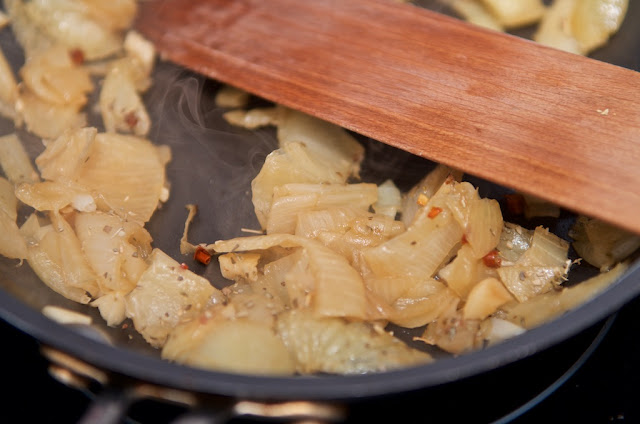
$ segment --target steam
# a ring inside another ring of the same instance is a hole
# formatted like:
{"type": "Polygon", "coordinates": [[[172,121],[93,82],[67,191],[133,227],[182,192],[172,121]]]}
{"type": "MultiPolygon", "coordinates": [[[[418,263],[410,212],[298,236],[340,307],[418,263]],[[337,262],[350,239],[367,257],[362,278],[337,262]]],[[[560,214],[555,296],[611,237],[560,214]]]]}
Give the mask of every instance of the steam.
{"type": "Polygon", "coordinates": [[[153,123],[149,137],[154,143],[169,145],[174,156],[167,168],[167,178],[171,185],[171,195],[169,201],[158,210],[149,225],[149,229],[154,238],[154,244],[176,258],[180,257],[178,241],[187,215],[185,204],[197,204],[199,211],[190,232],[190,240],[195,243],[208,243],[241,235],[241,228],[259,229],[251,200],[251,182],[259,171],[267,154],[278,146],[273,129],[249,131],[231,126],[221,116],[226,110],[215,106],[214,97],[219,85],[215,82],[169,63],[159,63],[154,74],[154,84],[144,99],[153,123]]]}

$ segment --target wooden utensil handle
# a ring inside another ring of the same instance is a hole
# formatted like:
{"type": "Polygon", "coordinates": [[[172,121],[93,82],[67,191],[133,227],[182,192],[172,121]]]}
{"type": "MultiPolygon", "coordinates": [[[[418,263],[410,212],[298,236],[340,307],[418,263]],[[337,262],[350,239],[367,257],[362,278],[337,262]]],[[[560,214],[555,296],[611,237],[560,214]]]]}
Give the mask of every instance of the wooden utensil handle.
{"type": "Polygon", "coordinates": [[[167,59],[270,100],[300,110],[423,157],[461,169],[470,174],[558,203],[563,207],[602,219],[640,234],[640,168],[640,73],[538,45],[534,42],[468,25],[458,20],[413,6],[381,0],[153,0],[142,3],[137,28],[154,42],[163,56],[167,59]]]}

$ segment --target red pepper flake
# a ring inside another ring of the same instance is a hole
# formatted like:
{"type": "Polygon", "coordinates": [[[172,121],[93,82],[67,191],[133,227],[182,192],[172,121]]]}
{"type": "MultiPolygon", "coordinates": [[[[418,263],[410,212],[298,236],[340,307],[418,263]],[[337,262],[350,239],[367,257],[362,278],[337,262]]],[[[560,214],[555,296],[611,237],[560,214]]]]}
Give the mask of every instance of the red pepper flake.
{"type": "Polygon", "coordinates": [[[197,246],[196,250],[194,254],[194,259],[200,262],[205,265],[208,265],[211,260],[212,255],[205,249],[201,246],[197,246]]]}
{"type": "Polygon", "coordinates": [[[129,327],[128,323],[124,323],[121,328],[123,329],[127,329],[129,327]]]}
{"type": "Polygon", "coordinates": [[[515,193],[513,194],[507,194],[504,196],[506,204],[507,211],[514,215],[523,215],[524,211],[526,205],[524,197],[520,194],[515,193]]]}
{"type": "Polygon", "coordinates": [[[492,268],[497,268],[501,266],[501,258],[499,254],[498,250],[495,249],[493,250],[483,257],[483,261],[486,266],[492,268]]]}
{"type": "Polygon", "coordinates": [[[432,207],[428,213],[428,217],[432,219],[439,215],[442,211],[443,209],[439,207],[432,207]]]}
{"type": "Polygon", "coordinates": [[[130,111],[124,116],[124,120],[127,125],[132,129],[136,126],[139,120],[135,112],[134,111],[130,111]]]}
{"type": "Polygon", "coordinates": [[[467,234],[463,234],[463,235],[461,239],[461,244],[467,244],[469,243],[467,238],[466,235],[467,234]]]}
{"type": "Polygon", "coordinates": [[[189,269],[187,264],[183,263],[181,263],[180,266],[183,270],[187,270],[189,269]]]}
{"type": "Polygon", "coordinates": [[[69,51],[69,53],[71,60],[73,64],[79,66],[83,64],[85,60],[83,51],[80,49],[76,48],[69,51]]]}

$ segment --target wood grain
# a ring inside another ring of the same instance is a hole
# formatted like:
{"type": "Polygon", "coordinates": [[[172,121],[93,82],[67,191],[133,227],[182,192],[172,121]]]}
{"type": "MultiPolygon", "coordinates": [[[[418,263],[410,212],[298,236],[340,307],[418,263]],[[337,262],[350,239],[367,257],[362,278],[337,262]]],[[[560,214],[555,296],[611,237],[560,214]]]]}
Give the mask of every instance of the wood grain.
{"type": "Polygon", "coordinates": [[[467,25],[455,19],[409,5],[380,0],[150,0],[142,3],[137,28],[157,45],[163,57],[215,79],[228,83],[270,100],[316,116],[391,145],[496,183],[547,199],[576,212],[602,219],[640,234],[640,73],[542,46],[529,41],[467,25]]]}

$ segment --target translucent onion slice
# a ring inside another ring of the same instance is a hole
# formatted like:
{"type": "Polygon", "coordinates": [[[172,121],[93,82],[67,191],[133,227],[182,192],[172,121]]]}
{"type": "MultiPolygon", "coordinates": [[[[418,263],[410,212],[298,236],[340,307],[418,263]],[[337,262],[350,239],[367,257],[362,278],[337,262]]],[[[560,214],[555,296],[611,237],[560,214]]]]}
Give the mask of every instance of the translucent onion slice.
{"type": "Polygon", "coordinates": [[[15,222],[17,218],[18,199],[16,197],[14,193],[14,184],[2,177],[0,177],[0,211],[4,213],[9,219],[15,222]]]}
{"type": "Polygon", "coordinates": [[[89,264],[81,249],[80,243],[70,225],[62,218],[54,214],[51,215],[52,223],[43,227],[38,223],[38,219],[34,213],[21,227],[21,232],[27,241],[28,249],[27,260],[29,265],[44,283],[50,288],[68,299],[85,304],[89,303],[92,297],[96,297],[100,294],[97,276],[89,264]]]}
{"type": "Polygon", "coordinates": [[[511,302],[501,307],[496,317],[507,320],[522,327],[529,329],[550,321],[571,309],[583,304],[602,292],[621,277],[630,265],[626,263],[620,263],[609,271],[601,273],[574,286],[557,291],[553,290],[522,303],[511,302]]]}
{"type": "Polygon", "coordinates": [[[467,182],[461,182],[459,183],[452,179],[448,179],[430,200],[425,207],[430,208],[435,207],[446,208],[450,210],[454,218],[465,231],[469,231],[469,221],[472,211],[473,205],[480,200],[477,189],[471,184],[467,182]]]}
{"type": "Polygon", "coordinates": [[[463,308],[463,315],[464,319],[474,319],[483,320],[493,313],[502,305],[514,299],[499,279],[493,278],[487,278],[476,284],[470,291],[463,308]]]}
{"type": "Polygon", "coordinates": [[[495,272],[490,269],[480,260],[476,258],[471,247],[465,243],[458,251],[456,257],[439,271],[438,275],[447,285],[451,289],[461,298],[465,299],[475,284],[495,272]]]}
{"type": "Polygon", "coordinates": [[[448,210],[444,209],[435,216],[429,219],[428,213],[424,213],[403,233],[375,247],[363,250],[363,256],[372,272],[380,277],[398,275],[426,278],[432,277],[438,269],[449,256],[452,249],[459,244],[463,234],[463,230],[448,210]]]}
{"type": "Polygon", "coordinates": [[[289,183],[344,183],[346,178],[336,173],[333,168],[325,166],[316,160],[306,145],[292,142],[283,147],[272,152],[268,155],[259,173],[252,182],[252,199],[257,217],[261,225],[265,229],[271,206],[274,188],[289,183]]]}
{"type": "Polygon", "coordinates": [[[44,101],[55,105],[72,105],[81,106],[87,103],[87,96],[94,88],[88,72],[85,68],[75,65],[71,58],[69,49],[63,46],[57,45],[31,56],[20,70],[23,83],[30,91],[44,101]]]}
{"type": "Polygon", "coordinates": [[[471,248],[474,254],[475,258],[481,258],[493,250],[498,244],[503,226],[503,219],[499,203],[493,199],[476,199],[470,206],[469,216],[465,233],[465,237],[471,248]]]}
{"type": "Polygon", "coordinates": [[[301,310],[294,310],[282,314],[278,317],[277,326],[278,333],[295,359],[297,370],[302,373],[310,373],[321,372],[341,374],[359,374],[384,371],[415,365],[427,363],[432,360],[428,354],[411,348],[398,339],[381,329],[377,330],[370,323],[350,322],[337,318],[317,318],[307,311],[301,310]]]}
{"type": "Polygon", "coordinates": [[[26,182],[31,183],[38,182],[40,179],[31,162],[30,158],[17,134],[14,133],[0,137],[0,166],[8,180],[15,184],[26,182]]]}
{"type": "Polygon", "coordinates": [[[130,73],[119,68],[114,68],[107,75],[103,82],[99,101],[100,109],[104,125],[107,132],[115,132],[130,133],[140,136],[146,136],[151,126],[151,122],[146,108],[137,90],[136,82],[130,73]]]}
{"type": "Polygon", "coordinates": [[[291,355],[280,338],[274,332],[273,327],[269,324],[244,318],[229,320],[220,317],[206,318],[205,314],[202,318],[177,326],[171,333],[162,351],[163,358],[194,367],[250,375],[292,375],[295,371],[295,363],[291,355]]]}
{"type": "Polygon", "coordinates": [[[567,270],[565,267],[542,266],[518,265],[502,267],[496,269],[501,280],[512,295],[520,302],[524,302],[541,294],[545,293],[564,282],[567,270]]]}
{"type": "Polygon", "coordinates": [[[14,185],[5,178],[0,177],[0,254],[6,257],[23,260],[27,258],[27,245],[16,224],[18,201],[14,193],[14,185]]]}
{"type": "Polygon", "coordinates": [[[143,336],[148,343],[155,347],[161,347],[165,342],[171,330],[183,320],[188,320],[198,317],[205,308],[213,304],[222,302],[224,296],[204,278],[184,268],[176,261],[158,249],[154,249],[151,255],[149,267],[141,276],[135,289],[126,296],[126,305],[127,317],[131,318],[137,331],[143,336]]]}
{"type": "Polygon", "coordinates": [[[146,91],[151,84],[150,76],[155,62],[157,53],[154,44],[145,38],[135,30],[129,30],[126,35],[123,46],[126,53],[126,59],[117,63],[121,66],[125,66],[135,84],[137,90],[140,92],[146,91]]]}
{"type": "MultiPolygon", "coordinates": [[[[20,33],[25,33],[37,31],[48,39],[61,44],[71,49],[76,48],[82,50],[84,57],[88,60],[102,59],[117,52],[122,44],[122,36],[116,32],[110,30],[96,21],[90,19],[81,3],[68,0],[57,0],[53,1],[41,0],[34,0],[30,1],[14,1],[18,6],[23,17],[19,22],[20,33]]],[[[32,35],[17,37],[23,39],[32,35]]],[[[9,8],[10,14],[16,10],[9,8]]],[[[24,47],[29,51],[28,45],[24,47]]]]}
{"type": "MultiPolygon", "coordinates": [[[[238,88],[225,84],[216,92],[215,101],[216,106],[223,108],[241,108],[246,107],[250,98],[250,94],[247,92],[238,88]]],[[[269,123],[275,124],[275,119],[269,123]]]]}
{"type": "Polygon", "coordinates": [[[526,331],[524,328],[509,321],[502,319],[492,317],[482,323],[489,327],[486,333],[486,339],[490,345],[492,345],[505,340],[516,336],[522,334],[526,331]]]}
{"type": "Polygon", "coordinates": [[[378,277],[374,275],[369,275],[364,277],[365,284],[368,290],[369,290],[389,305],[393,304],[397,299],[401,297],[411,289],[423,282],[423,279],[415,277],[395,276],[378,277]]]}
{"type": "Polygon", "coordinates": [[[58,137],[65,131],[69,129],[75,129],[84,127],[87,123],[87,119],[86,114],[82,113],[77,105],[72,104],[68,105],[64,105],[54,104],[43,100],[31,92],[26,90],[20,94],[16,104],[16,110],[30,132],[45,139],[52,139],[58,137]]]}
{"type": "Polygon", "coordinates": [[[485,6],[477,0],[444,0],[444,2],[466,21],[476,25],[497,31],[503,32],[504,28],[491,13],[487,10],[485,6]]]}
{"type": "Polygon", "coordinates": [[[433,345],[437,346],[443,350],[458,355],[476,349],[480,348],[484,345],[486,327],[481,326],[481,321],[477,320],[464,319],[462,315],[462,311],[457,309],[456,303],[451,303],[437,321],[428,325],[420,340],[433,345]]]}
{"type": "Polygon", "coordinates": [[[91,301],[91,306],[98,308],[100,315],[106,322],[108,326],[114,327],[122,323],[126,318],[126,308],[125,295],[128,293],[116,292],[110,292],[101,296],[92,302],[91,301]]]}
{"type": "Polygon", "coordinates": [[[572,33],[578,42],[581,50],[586,53],[590,52],[606,43],[611,35],[617,32],[625,17],[627,11],[629,0],[581,0],[576,2],[570,21],[572,33]]]}
{"type": "Polygon", "coordinates": [[[10,258],[23,260],[27,258],[28,256],[27,246],[24,238],[21,234],[15,219],[6,214],[4,211],[0,210],[0,255],[10,258]]]}
{"type": "Polygon", "coordinates": [[[549,231],[545,228],[538,226],[534,231],[531,241],[531,246],[519,259],[517,263],[521,265],[527,265],[547,267],[559,267],[563,268],[567,266],[569,243],[549,231]]]}
{"type": "Polygon", "coordinates": [[[304,249],[300,249],[289,256],[295,260],[291,265],[283,277],[284,286],[286,287],[287,297],[290,307],[295,308],[311,307],[312,297],[316,284],[316,279],[309,264],[310,260],[309,255],[304,249]]]}
{"type": "Polygon", "coordinates": [[[311,155],[320,163],[334,172],[344,181],[351,176],[358,176],[361,162],[364,156],[364,147],[343,128],[303,113],[279,106],[279,112],[277,120],[277,135],[281,148],[291,143],[301,143],[307,146],[311,155]]]}
{"type": "Polygon", "coordinates": [[[99,212],[92,213],[78,213],[75,218],[75,229],[83,250],[89,262],[99,277],[99,283],[103,293],[113,292],[129,293],[135,286],[138,280],[147,267],[146,260],[151,252],[151,237],[145,229],[135,222],[125,221],[120,216],[99,212]]]}
{"type": "Polygon", "coordinates": [[[505,222],[501,234],[497,249],[500,253],[503,265],[511,265],[519,260],[522,255],[531,247],[531,240],[533,235],[533,231],[528,230],[516,224],[505,222]]]}
{"type": "Polygon", "coordinates": [[[266,226],[267,233],[285,233],[294,234],[296,227],[298,214],[306,211],[337,207],[345,207],[360,208],[367,211],[377,199],[377,187],[373,184],[364,184],[287,184],[274,188],[273,198],[266,226]]]}
{"type": "Polygon", "coordinates": [[[300,213],[297,218],[296,227],[294,234],[306,238],[315,238],[319,233],[327,231],[341,233],[347,232],[355,218],[368,218],[373,215],[361,208],[345,207],[332,207],[327,209],[306,211],[300,213]]]}
{"type": "Polygon", "coordinates": [[[88,127],[75,130],[65,131],[62,135],[47,144],[45,151],[40,154],[35,160],[42,177],[47,180],[58,181],[70,181],[75,179],[81,167],[88,158],[91,152],[97,131],[95,128],[88,127]]]}
{"type": "Polygon", "coordinates": [[[84,5],[84,10],[87,16],[110,30],[123,30],[129,28],[132,24],[137,12],[137,4],[136,0],[114,0],[107,2],[100,0],[80,0],[80,3],[84,5]]]}
{"type": "Polygon", "coordinates": [[[396,218],[397,213],[401,211],[402,203],[402,197],[400,191],[392,180],[386,180],[385,182],[378,186],[378,194],[376,203],[373,206],[373,210],[378,214],[389,216],[391,218],[396,218]]]}
{"type": "Polygon", "coordinates": [[[89,195],[88,191],[70,182],[61,182],[46,181],[34,184],[24,183],[17,185],[15,193],[17,198],[23,203],[32,207],[38,211],[59,211],[68,205],[70,205],[80,196],[89,195]]]}
{"type": "Polygon", "coordinates": [[[236,281],[256,281],[258,278],[258,263],[261,257],[260,253],[229,253],[218,256],[218,258],[222,275],[224,278],[236,281]]]}
{"type": "Polygon", "coordinates": [[[406,328],[415,328],[420,327],[437,320],[440,316],[444,314],[452,304],[458,305],[460,299],[456,296],[454,292],[448,288],[442,283],[430,278],[422,281],[411,288],[393,303],[394,312],[390,319],[391,322],[406,328]]]}
{"type": "Polygon", "coordinates": [[[291,307],[288,303],[288,297],[285,291],[268,281],[259,280],[255,282],[238,282],[231,286],[225,287],[223,291],[227,298],[227,303],[217,313],[224,315],[227,319],[240,319],[247,318],[251,320],[271,325],[274,323],[277,315],[284,310],[291,307]]]}
{"type": "Polygon", "coordinates": [[[16,116],[15,109],[15,103],[18,97],[18,85],[12,69],[9,64],[2,50],[0,48],[0,115],[14,120],[16,116]]]}
{"type": "Polygon", "coordinates": [[[411,224],[417,213],[420,208],[426,205],[429,200],[440,188],[445,181],[450,178],[458,180],[462,177],[462,173],[444,165],[439,164],[430,172],[404,196],[402,204],[402,221],[407,227],[411,224]]]}
{"type": "Polygon", "coordinates": [[[483,3],[504,27],[511,28],[519,27],[535,23],[542,18],[545,12],[545,8],[544,3],[540,0],[482,0],[483,3]]]}
{"type": "Polygon", "coordinates": [[[380,215],[368,214],[368,216],[357,218],[350,222],[349,228],[345,231],[342,228],[335,231],[323,231],[317,234],[315,238],[333,250],[339,253],[345,257],[354,265],[360,261],[360,256],[363,249],[377,246],[386,241],[400,234],[405,230],[402,222],[396,221],[389,217],[384,215],[380,215]]]}
{"type": "MultiPolygon", "coordinates": [[[[276,124],[277,122],[278,110],[273,107],[269,107],[265,108],[256,108],[245,111],[245,110],[238,109],[229,111],[223,114],[224,119],[228,122],[233,125],[252,130],[267,126],[276,124]]],[[[223,91],[218,93],[216,100],[218,103],[223,102],[223,104],[233,104],[234,99],[230,98],[231,93],[227,94],[223,91]]],[[[237,103],[242,99],[238,99],[237,103]]]]}
{"type": "Polygon", "coordinates": [[[216,242],[212,247],[216,252],[221,253],[262,250],[277,246],[288,248],[303,247],[308,263],[308,269],[313,278],[313,290],[310,294],[309,304],[317,316],[338,316],[365,319],[367,309],[364,284],[358,272],[350,266],[346,259],[315,240],[284,234],[273,234],[271,235],[238,238],[216,242]]]}
{"type": "Polygon", "coordinates": [[[99,133],[96,137],[88,160],[83,165],[75,180],[92,193],[100,210],[107,211],[112,211],[120,216],[139,223],[143,223],[149,220],[157,206],[165,186],[165,173],[164,164],[159,149],[147,140],[133,136],[107,133],[99,133]],[[113,175],[119,176],[114,180],[113,175]]]}
{"type": "Polygon", "coordinates": [[[554,0],[543,17],[533,37],[536,42],[575,54],[586,54],[586,52],[580,47],[571,30],[570,20],[576,4],[583,0],[554,0]]]}
{"type": "Polygon", "coordinates": [[[603,271],[610,269],[613,265],[625,259],[640,247],[640,237],[599,220],[593,219],[583,216],[579,216],[570,231],[570,236],[575,240],[572,244],[578,255],[587,262],[603,271]]]}

